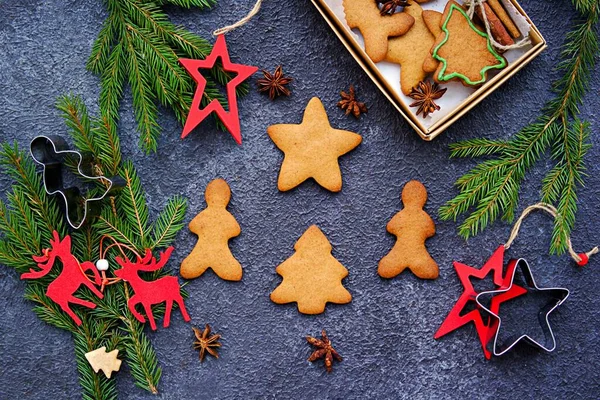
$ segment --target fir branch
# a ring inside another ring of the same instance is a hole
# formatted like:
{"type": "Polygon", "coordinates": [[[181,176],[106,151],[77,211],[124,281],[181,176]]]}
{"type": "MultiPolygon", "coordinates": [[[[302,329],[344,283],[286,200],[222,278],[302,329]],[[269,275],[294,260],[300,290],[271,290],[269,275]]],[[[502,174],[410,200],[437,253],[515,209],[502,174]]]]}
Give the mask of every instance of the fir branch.
{"type": "MultiPolygon", "coordinates": [[[[17,248],[21,249],[30,254],[37,254],[38,250],[33,242],[34,239],[29,237],[23,226],[23,217],[16,212],[9,210],[2,202],[0,205],[0,230],[4,232],[5,240],[13,245],[17,248]]],[[[9,201],[14,205],[14,195],[9,194],[9,201]]]]}
{"type": "Polygon", "coordinates": [[[552,203],[558,202],[560,217],[556,219],[550,253],[561,253],[567,250],[567,241],[574,225],[577,208],[576,188],[583,185],[583,159],[589,148],[589,126],[577,120],[580,105],[589,85],[590,74],[595,64],[599,48],[596,27],[600,10],[600,0],[574,0],[578,10],[588,10],[586,20],[567,35],[567,42],[562,53],[563,60],[557,68],[564,74],[552,85],[557,97],[547,103],[538,120],[522,129],[514,138],[504,142],[481,139],[473,139],[454,144],[450,148],[452,157],[473,157],[490,156],[494,157],[481,163],[456,181],[460,193],[440,208],[440,217],[444,220],[456,220],[461,214],[470,213],[459,227],[459,234],[465,238],[475,235],[499,218],[508,221],[513,221],[518,203],[521,185],[528,171],[551,149],[556,165],[543,180],[542,199],[552,203]]]}
{"type": "Polygon", "coordinates": [[[101,77],[100,107],[101,111],[101,124],[97,124],[97,134],[110,146],[104,147],[105,151],[101,152],[100,159],[105,163],[110,165],[111,174],[115,175],[120,161],[119,142],[117,131],[117,126],[119,119],[119,113],[120,103],[122,96],[125,77],[127,69],[125,55],[122,43],[118,43],[113,48],[106,67],[103,71],[101,77]]]}
{"type": "Polygon", "coordinates": [[[97,38],[94,42],[90,56],[86,65],[86,68],[90,71],[96,74],[101,74],[105,69],[109,59],[114,35],[119,31],[116,28],[116,23],[118,20],[118,14],[111,13],[104,22],[102,28],[99,33],[97,38]]]}
{"type": "Polygon", "coordinates": [[[115,125],[110,122],[106,116],[103,116],[95,121],[92,131],[99,144],[99,162],[103,165],[105,175],[110,176],[116,176],[121,162],[120,142],[115,125]]]}
{"type": "Polygon", "coordinates": [[[15,211],[13,215],[13,221],[17,222],[20,225],[19,230],[24,234],[23,237],[27,238],[28,245],[28,249],[32,249],[36,253],[40,252],[41,248],[41,233],[34,214],[28,206],[28,201],[27,196],[22,188],[16,187],[13,188],[13,192],[8,194],[8,200],[15,211]]]}
{"type": "Polygon", "coordinates": [[[167,205],[160,214],[154,225],[153,234],[153,248],[160,248],[167,247],[174,239],[176,234],[183,226],[183,221],[187,208],[187,201],[183,198],[177,196],[169,201],[167,205]]]}
{"type": "Polygon", "coordinates": [[[59,305],[55,303],[46,295],[45,290],[46,290],[40,279],[35,281],[29,281],[25,291],[25,299],[32,301],[35,305],[33,310],[41,320],[60,329],[74,332],[77,328],[73,320],[65,313],[61,310],[59,305]]]}
{"type": "Polygon", "coordinates": [[[168,3],[188,9],[193,7],[203,9],[207,8],[211,8],[217,4],[216,0],[159,0],[158,3],[161,4],[166,4],[168,3]]]}
{"type": "MultiPolygon", "coordinates": [[[[100,216],[81,229],[71,233],[73,254],[81,261],[92,261],[98,258],[100,236],[107,235],[140,251],[148,247],[153,252],[155,245],[167,246],[181,227],[186,204],[181,197],[171,199],[154,224],[149,224],[149,214],[142,185],[131,162],[121,163],[121,154],[115,125],[104,117],[91,119],[83,102],[78,97],[66,96],[60,99],[58,104],[77,149],[94,155],[94,169],[99,172],[119,173],[128,185],[122,190],[103,200],[100,216]]],[[[127,306],[128,295],[126,283],[106,286],[102,300],[85,288],[78,291],[78,296],[95,303],[97,308],[73,307],[84,323],[78,328],[72,319],[45,294],[48,286],[60,273],[61,268],[52,268],[44,278],[26,281],[25,298],[34,303],[33,310],[41,320],[73,333],[77,361],[84,398],[95,399],[116,398],[115,379],[108,380],[92,371],[84,357],[85,353],[103,345],[122,348],[137,386],[156,393],[161,372],[154,349],[143,331],[144,325],[133,318],[127,306]]],[[[32,159],[15,145],[3,144],[0,153],[0,163],[16,183],[7,196],[7,203],[0,201],[0,262],[22,273],[37,267],[31,256],[41,254],[41,248],[47,246],[53,230],[57,230],[62,238],[67,234],[64,217],[53,198],[47,195],[32,159]]],[[[164,304],[152,308],[157,319],[164,311],[164,304]]],[[[116,251],[112,248],[107,257],[113,264],[116,251]]],[[[151,275],[157,278],[168,273],[163,270],[151,275]]]]}
{"type": "MultiPolygon", "coordinates": [[[[152,346],[147,337],[143,332],[143,325],[138,322],[129,310],[125,310],[124,325],[122,328],[127,334],[124,339],[123,342],[129,367],[138,387],[149,391],[154,394],[158,393],[157,387],[162,371],[158,364],[156,354],[152,346]]],[[[129,298],[127,286],[123,286],[126,298],[129,298]]]]}
{"type": "Polygon", "coordinates": [[[130,225],[123,222],[118,217],[113,214],[112,210],[105,208],[103,211],[96,224],[100,234],[112,237],[118,242],[123,243],[136,249],[139,249],[143,247],[135,238],[135,236],[130,228],[130,225]]]}
{"type": "MultiPolygon", "coordinates": [[[[179,64],[178,59],[182,57],[203,59],[210,53],[212,46],[205,40],[181,27],[172,24],[162,9],[164,4],[169,3],[186,8],[194,7],[209,8],[215,4],[216,0],[171,0],[167,1],[105,0],[109,14],[93,46],[87,67],[90,71],[101,75],[101,94],[100,98],[101,118],[111,134],[115,133],[119,117],[119,106],[126,80],[131,87],[135,114],[141,136],[140,147],[147,152],[156,151],[158,138],[160,130],[157,121],[156,101],[172,109],[180,123],[185,120],[190,105],[194,87],[192,80],[179,64]]],[[[216,65],[207,77],[207,89],[202,101],[204,106],[215,99],[225,105],[227,101],[217,88],[216,83],[224,85],[232,78],[220,65],[216,65]]],[[[248,84],[238,85],[237,92],[239,96],[245,95],[249,89],[248,84]]],[[[216,116],[218,128],[225,129],[216,116]]]]}
{"type": "Polygon", "coordinates": [[[49,241],[53,230],[58,231],[63,236],[66,232],[66,226],[62,215],[55,200],[47,195],[42,183],[41,176],[36,172],[36,168],[32,159],[24,152],[19,150],[15,142],[13,146],[3,143],[0,152],[0,166],[4,167],[9,176],[15,180],[17,186],[21,187],[27,198],[30,209],[41,222],[38,226],[41,232],[41,238],[45,241],[49,241]]]}
{"type": "Polygon", "coordinates": [[[558,199],[557,216],[553,232],[550,251],[557,253],[568,247],[570,233],[575,224],[575,217],[577,210],[577,197],[576,190],[578,186],[583,186],[583,179],[585,168],[583,158],[591,146],[589,142],[590,130],[589,124],[576,120],[563,132],[565,136],[562,141],[558,141],[553,157],[558,158],[557,166],[562,172],[561,185],[555,185],[560,189],[555,193],[544,192],[544,190],[557,190],[553,187],[544,185],[542,192],[542,198],[552,199],[555,203],[558,199]]]}
{"type": "Polygon", "coordinates": [[[148,221],[149,217],[148,208],[140,180],[131,163],[127,162],[122,167],[121,175],[125,179],[126,185],[122,191],[122,195],[118,197],[117,202],[119,208],[123,210],[124,220],[129,223],[131,231],[135,232],[135,236],[139,238],[136,242],[138,243],[137,249],[140,250],[147,248],[148,228],[148,221]]]}
{"type": "Polygon", "coordinates": [[[151,90],[151,79],[144,65],[144,57],[143,53],[139,52],[139,44],[136,46],[133,41],[133,38],[130,32],[126,32],[125,48],[128,64],[127,68],[129,81],[132,91],[133,102],[136,118],[138,122],[138,129],[141,135],[140,142],[140,147],[147,151],[156,151],[157,144],[157,140],[159,133],[157,119],[157,109],[154,102],[155,97],[151,90]]]}
{"type": "Polygon", "coordinates": [[[62,112],[62,116],[67,126],[70,130],[70,134],[75,139],[75,144],[82,153],[89,154],[96,158],[100,155],[95,142],[90,135],[90,119],[85,105],[81,99],[77,97],[67,96],[61,96],[57,103],[57,108],[62,112]]]}
{"type": "MultiPolygon", "coordinates": [[[[80,384],[83,390],[82,398],[86,400],[117,400],[116,379],[108,379],[102,374],[95,373],[85,356],[85,354],[107,344],[109,333],[116,324],[100,319],[84,318],[82,325],[73,332],[74,344],[80,384]]],[[[108,346],[106,351],[112,351],[114,347],[108,346]]]]}
{"type": "Polygon", "coordinates": [[[97,258],[99,247],[100,236],[97,229],[88,224],[78,230],[71,233],[72,241],[72,250],[77,259],[82,260],[93,260],[97,258]]]}
{"type": "Polygon", "coordinates": [[[476,138],[451,144],[450,147],[451,153],[451,157],[458,158],[466,158],[486,156],[500,154],[510,146],[507,142],[476,138]]]}

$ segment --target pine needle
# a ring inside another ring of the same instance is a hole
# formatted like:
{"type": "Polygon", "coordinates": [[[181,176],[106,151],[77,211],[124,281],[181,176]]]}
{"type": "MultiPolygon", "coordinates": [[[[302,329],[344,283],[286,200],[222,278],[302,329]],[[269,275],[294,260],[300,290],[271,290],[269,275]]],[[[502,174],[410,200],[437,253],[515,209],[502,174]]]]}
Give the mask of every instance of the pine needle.
{"type": "Polygon", "coordinates": [[[440,217],[444,220],[456,220],[463,214],[469,214],[459,227],[459,234],[465,238],[476,235],[499,218],[509,222],[513,221],[518,204],[520,188],[529,170],[550,151],[555,164],[542,182],[542,201],[556,204],[559,214],[555,222],[550,252],[561,254],[567,250],[568,239],[575,222],[577,207],[577,188],[583,186],[584,158],[589,148],[589,124],[578,121],[579,107],[588,89],[591,71],[595,65],[599,47],[596,28],[600,11],[600,0],[572,0],[577,8],[587,19],[568,34],[558,69],[564,75],[552,86],[557,96],[547,103],[537,121],[525,127],[508,141],[496,141],[484,139],[473,139],[450,145],[451,157],[473,158],[485,156],[492,158],[481,163],[455,182],[460,193],[440,208],[440,217]]]}
{"type": "MultiPolygon", "coordinates": [[[[151,223],[144,189],[132,163],[122,161],[115,123],[107,121],[106,117],[92,118],[80,98],[72,96],[62,96],[57,104],[77,150],[93,156],[94,170],[99,173],[119,174],[126,182],[126,187],[102,201],[100,215],[79,230],[70,233],[72,241],[72,253],[81,261],[96,261],[99,256],[99,243],[101,235],[109,235],[120,243],[131,246],[139,251],[169,246],[181,228],[186,208],[186,201],[178,196],[170,200],[155,222],[151,223]]],[[[116,380],[94,372],[85,358],[85,353],[105,345],[111,349],[118,348],[125,357],[136,385],[157,394],[161,371],[154,349],[143,331],[144,325],[135,320],[127,308],[128,293],[126,283],[106,286],[103,299],[98,299],[87,287],[78,291],[77,296],[95,303],[96,309],[76,306],[73,311],[83,320],[79,328],[66,313],[45,294],[48,286],[58,275],[60,268],[54,268],[42,279],[28,280],[24,297],[33,303],[33,310],[41,320],[72,333],[83,399],[117,399],[116,380]]],[[[42,248],[47,247],[53,230],[57,230],[63,238],[67,233],[63,214],[54,199],[47,195],[31,157],[14,145],[3,144],[0,153],[0,164],[14,181],[13,187],[7,194],[7,202],[0,201],[0,262],[20,273],[37,268],[32,256],[41,254],[42,248]]],[[[113,267],[118,253],[112,249],[106,256],[113,267]]],[[[158,319],[164,312],[164,305],[157,305],[152,311],[158,319]]],[[[169,274],[167,269],[152,274],[154,278],[169,274]]],[[[101,115],[106,111],[101,104],[101,115]]],[[[110,56],[106,63],[110,65],[110,56]]]]}
{"type": "MultiPolygon", "coordinates": [[[[127,82],[131,88],[134,110],[140,136],[140,147],[147,153],[157,151],[160,128],[157,121],[157,102],[171,109],[182,124],[186,119],[195,84],[179,64],[179,57],[205,59],[213,47],[208,41],[169,21],[162,8],[167,3],[186,8],[208,9],[216,5],[216,0],[165,0],[161,1],[115,0],[105,0],[109,14],[93,45],[87,65],[88,70],[101,76],[101,93],[100,98],[101,118],[112,142],[116,143],[115,133],[119,119],[119,109],[124,87],[127,82]]],[[[232,77],[217,64],[207,76],[207,89],[201,104],[205,106],[214,99],[226,105],[227,101],[217,88],[216,84],[225,85],[232,77]]],[[[247,94],[249,86],[244,83],[237,88],[238,97],[247,94]]],[[[225,128],[215,116],[219,129],[225,128]]],[[[106,158],[111,155],[102,154],[106,158]]],[[[116,170],[112,164],[111,170],[116,170]]]]}

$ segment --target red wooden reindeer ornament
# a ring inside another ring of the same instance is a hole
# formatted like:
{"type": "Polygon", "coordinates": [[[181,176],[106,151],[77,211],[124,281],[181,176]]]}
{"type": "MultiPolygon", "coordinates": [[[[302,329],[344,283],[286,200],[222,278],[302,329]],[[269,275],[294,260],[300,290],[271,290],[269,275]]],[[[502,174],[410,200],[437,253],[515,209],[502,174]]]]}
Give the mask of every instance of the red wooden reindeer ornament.
{"type": "Polygon", "coordinates": [[[142,304],[153,331],[157,329],[151,306],[158,303],[166,302],[166,309],[163,324],[165,328],[169,326],[172,307],[175,301],[179,306],[183,317],[186,322],[190,321],[190,318],[185,307],[180,291],[180,287],[177,277],[173,276],[163,277],[154,281],[145,281],[139,275],[140,271],[150,272],[159,270],[166,264],[173,250],[173,247],[168,247],[165,252],[161,252],[159,262],[153,257],[150,249],[147,249],[144,258],[138,257],[136,262],[132,262],[125,258],[120,257],[116,257],[116,261],[122,268],[114,271],[115,275],[130,284],[135,294],[129,298],[128,305],[129,309],[138,321],[145,323],[146,319],[135,308],[137,304],[142,304]]]}
{"type": "Polygon", "coordinates": [[[81,325],[81,320],[73,311],[70,307],[70,303],[84,306],[93,309],[97,306],[94,303],[75,297],[74,294],[82,284],[91,290],[98,298],[102,299],[103,295],[94,284],[101,285],[101,278],[94,264],[88,261],[81,263],[71,254],[71,239],[68,234],[61,242],[58,232],[54,231],[53,234],[54,240],[50,240],[51,249],[44,249],[42,256],[32,256],[40,269],[39,271],[30,268],[30,272],[22,274],[20,279],[37,279],[43,277],[48,274],[54,265],[56,258],[60,260],[63,266],[62,271],[54,281],[49,284],[46,292],[47,296],[60,306],[74,321],[78,326],[81,325]],[[85,273],[86,270],[91,270],[94,276],[93,282],[89,279],[85,273]]]}

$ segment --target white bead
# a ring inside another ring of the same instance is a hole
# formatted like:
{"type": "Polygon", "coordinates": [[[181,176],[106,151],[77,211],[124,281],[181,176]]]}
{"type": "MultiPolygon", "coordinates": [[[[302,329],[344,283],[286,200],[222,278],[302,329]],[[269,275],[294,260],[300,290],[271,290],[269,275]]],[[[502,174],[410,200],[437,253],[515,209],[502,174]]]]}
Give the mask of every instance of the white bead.
{"type": "Polygon", "coordinates": [[[104,259],[99,259],[96,263],[96,268],[100,271],[105,271],[109,269],[109,264],[108,260],[104,259]]]}

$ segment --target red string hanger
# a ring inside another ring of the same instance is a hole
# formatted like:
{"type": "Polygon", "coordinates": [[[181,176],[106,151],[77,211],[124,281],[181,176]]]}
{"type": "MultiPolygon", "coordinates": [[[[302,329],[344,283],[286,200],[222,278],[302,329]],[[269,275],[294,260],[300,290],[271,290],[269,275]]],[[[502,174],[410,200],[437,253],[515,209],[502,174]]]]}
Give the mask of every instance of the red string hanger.
{"type": "Polygon", "coordinates": [[[100,272],[102,277],[101,284],[101,291],[103,291],[106,286],[122,281],[120,277],[107,278],[106,273],[109,267],[109,263],[106,258],[106,254],[108,250],[114,247],[117,247],[123,258],[128,259],[123,249],[124,248],[130,251],[139,259],[141,257],[137,251],[132,247],[118,242],[113,238],[107,235],[103,235],[100,240],[99,249],[100,258],[96,263],[96,267],[100,272]],[[105,248],[103,248],[105,238],[106,239],[110,239],[114,242],[105,248]]]}
{"type": "MultiPolygon", "coordinates": [[[[555,220],[558,216],[558,211],[553,205],[541,202],[536,204],[535,204],[528,207],[524,210],[519,218],[514,225],[508,240],[503,246],[508,250],[516,238],[518,234],[523,221],[530,213],[536,210],[541,210],[546,212],[551,215],[555,220]]],[[[589,262],[589,258],[600,251],[597,246],[593,248],[588,252],[576,253],[572,246],[571,240],[569,237],[567,241],[569,255],[578,265],[583,267],[589,262]]]]}
{"type": "Polygon", "coordinates": [[[225,33],[245,24],[257,13],[263,0],[258,0],[254,7],[246,17],[234,24],[214,31],[212,35],[216,36],[216,41],[210,54],[203,60],[182,58],[178,60],[196,82],[197,86],[181,137],[184,138],[196,128],[211,113],[215,112],[238,144],[241,144],[242,140],[236,92],[236,88],[258,70],[258,67],[236,64],[231,62],[225,39],[225,33]],[[236,74],[226,85],[229,112],[225,109],[218,99],[213,99],[206,107],[202,108],[201,104],[205,91],[207,82],[205,77],[201,74],[200,69],[211,70],[220,58],[224,71],[236,74]]]}

